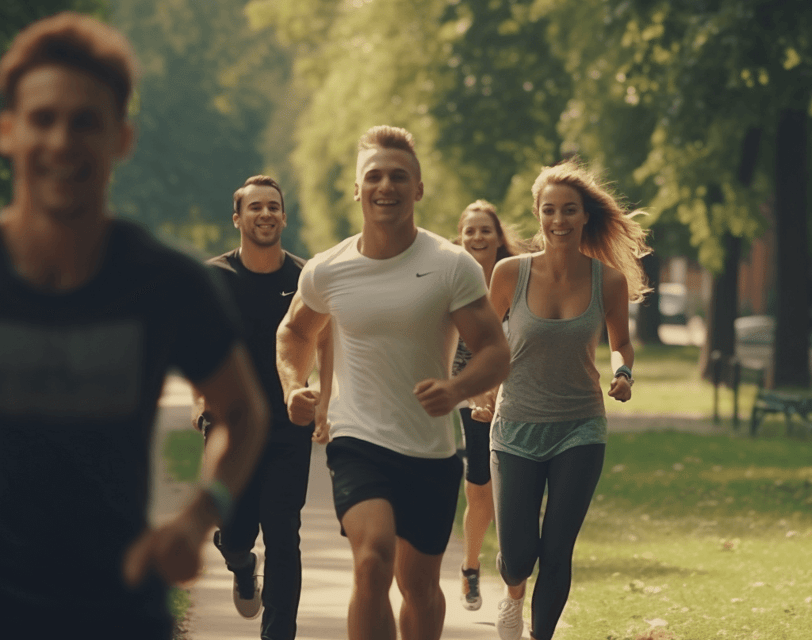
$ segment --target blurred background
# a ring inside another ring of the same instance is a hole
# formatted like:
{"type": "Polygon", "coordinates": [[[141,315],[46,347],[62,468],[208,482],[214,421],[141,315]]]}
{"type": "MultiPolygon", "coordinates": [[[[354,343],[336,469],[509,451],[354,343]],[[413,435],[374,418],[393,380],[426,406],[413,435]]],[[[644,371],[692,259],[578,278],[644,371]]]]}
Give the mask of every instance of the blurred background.
{"type": "MultiPolygon", "coordinates": [[[[631,306],[631,325],[639,345],[683,344],[700,346],[699,369],[707,379],[713,350],[765,369],[769,386],[810,387],[809,128],[812,99],[812,4],[805,0],[324,0],[6,0],[0,5],[0,49],[4,50],[17,31],[35,18],[68,9],[95,14],[122,30],[132,42],[142,63],[142,78],[130,111],[140,133],[134,156],[116,171],[110,195],[116,213],[142,222],[161,236],[204,258],[232,248],[239,239],[231,223],[231,193],[250,175],[267,172],[282,183],[289,220],[285,248],[307,257],[360,229],[361,213],[352,201],[356,140],[369,126],[385,123],[407,127],[415,134],[427,192],[418,209],[418,224],[447,237],[455,235],[458,215],[471,200],[486,198],[527,238],[536,232],[529,187],[542,166],[575,154],[600,169],[633,208],[643,208],[654,253],[644,261],[655,292],[643,304],[631,306]]],[[[10,199],[10,167],[0,164],[0,203],[10,199]]]]}

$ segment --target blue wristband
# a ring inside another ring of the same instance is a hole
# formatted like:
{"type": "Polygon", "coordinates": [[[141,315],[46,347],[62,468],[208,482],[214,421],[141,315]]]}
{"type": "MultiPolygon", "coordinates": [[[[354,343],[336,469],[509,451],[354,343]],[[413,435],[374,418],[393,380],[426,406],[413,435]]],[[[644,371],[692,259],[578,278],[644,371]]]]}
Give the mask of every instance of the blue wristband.
{"type": "Polygon", "coordinates": [[[209,496],[218,514],[221,524],[225,524],[230,518],[233,507],[233,500],[230,490],[219,480],[213,480],[203,486],[202,491],[209,496]]]}
{"type": "Polygon", "coordinates": [[[632,372],[631,368],[625,365],[621,365],[615,372],[614,377],[616,378],[619,376],[625,376],[631,386],[635,382],[632,376],[632,372]]]}

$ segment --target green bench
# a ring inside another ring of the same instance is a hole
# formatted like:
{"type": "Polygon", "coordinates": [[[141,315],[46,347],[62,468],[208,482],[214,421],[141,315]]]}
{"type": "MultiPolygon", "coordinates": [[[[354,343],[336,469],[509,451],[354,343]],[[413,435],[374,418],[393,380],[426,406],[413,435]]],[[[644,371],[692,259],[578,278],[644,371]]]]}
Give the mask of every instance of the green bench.
{"type": "Polygon", "coordinates": [[[794,393],[785,391],[776,391],[764,389],[763,385],[759,385],[751,414],[750,432],[752,436],[756,435],[764,416],[775,413],[783,413],[786,421],[787,436],[793,434],[796,421],[808,431],[812,431],[812,421],[809,420],[812,413],[812,394],[801,392],[794,393]]]}

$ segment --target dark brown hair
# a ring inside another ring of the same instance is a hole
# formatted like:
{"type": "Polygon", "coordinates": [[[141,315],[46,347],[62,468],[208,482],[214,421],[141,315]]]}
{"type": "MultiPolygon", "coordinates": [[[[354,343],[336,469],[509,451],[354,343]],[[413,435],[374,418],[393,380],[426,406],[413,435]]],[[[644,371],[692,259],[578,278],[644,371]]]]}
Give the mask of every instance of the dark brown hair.
{"type": "Polygon", "coordinates": [[[251,185],[267,186],[274,188],[279,192],[282,206],[282,212],[285,212],[284,197],[281,187],[275,180],[268,176],[262,175],[256,175],[247,179],[242,186],[235,191],[233,195],[233,213],[240,214],[241,202],[247,187],[251,185]]]}

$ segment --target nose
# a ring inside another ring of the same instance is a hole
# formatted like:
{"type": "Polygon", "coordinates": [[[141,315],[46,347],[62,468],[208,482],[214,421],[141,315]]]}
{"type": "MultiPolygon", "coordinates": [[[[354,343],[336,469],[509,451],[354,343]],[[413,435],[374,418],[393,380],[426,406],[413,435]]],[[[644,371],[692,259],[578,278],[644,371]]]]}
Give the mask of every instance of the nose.
{"type": "Polygon", "coordinates": [[[51,126],[48,135],[48,143],[52,150],[61,151],[68,149],[70,146],[72,138],[72,134],[69,126],[66,123],[58,122],[51,126]]]}

